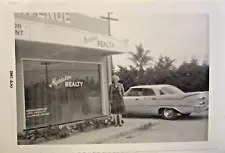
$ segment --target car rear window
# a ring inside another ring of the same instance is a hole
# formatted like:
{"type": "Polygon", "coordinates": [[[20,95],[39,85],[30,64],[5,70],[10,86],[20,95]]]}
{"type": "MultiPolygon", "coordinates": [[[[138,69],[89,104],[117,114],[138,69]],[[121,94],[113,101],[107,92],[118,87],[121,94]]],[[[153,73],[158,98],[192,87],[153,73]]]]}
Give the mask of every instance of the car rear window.
{"type": "MultiPolygon", "coordinates": [[[[161,91],[165,94],[176,94],[183,93],[183,91],[178,88],[174,86],[165,86],[167,87],[163,87],[161,91]]],[[[160,94],[161,94],[161,93],[160,92],[160,94]]]]}
{"type": "Polygon", "coordinates": [[[160,91],[160,95],[165,95],[163,91],[161,89],[160,91]]]}

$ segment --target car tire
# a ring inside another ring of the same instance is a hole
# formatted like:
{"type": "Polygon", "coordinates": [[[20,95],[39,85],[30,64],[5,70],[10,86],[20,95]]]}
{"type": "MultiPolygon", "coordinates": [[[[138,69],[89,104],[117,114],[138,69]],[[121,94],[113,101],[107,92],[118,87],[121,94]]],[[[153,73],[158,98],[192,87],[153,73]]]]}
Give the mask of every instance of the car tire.
{"type": "Polygon", "coordinates": [[[182,116],[187,117],[191,115],[191,113],[185,113],[187,114],[182,114],[182,116]]]}
{"type": "Polygon", "coordinates": [[[172,108],[164,108],[162,111],[162,115],[164,119],[171,120],[175,120],[177,118],[178,112],[172,108]]]}

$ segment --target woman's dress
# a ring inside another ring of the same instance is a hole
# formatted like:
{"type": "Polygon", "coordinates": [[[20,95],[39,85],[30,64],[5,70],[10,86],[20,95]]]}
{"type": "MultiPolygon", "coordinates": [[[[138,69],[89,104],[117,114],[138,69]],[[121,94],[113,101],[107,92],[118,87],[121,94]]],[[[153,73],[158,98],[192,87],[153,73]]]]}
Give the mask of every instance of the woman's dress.
{"type": "Polygon", "coordinates": [[[122,84],[114,85],[116,84],[111,84],[110,87],[110,95],[109,93],[111,104],[111,113],[114,114],[123,114],[125,111],[123,96],[124,92],[124,89],[122,84]]]}

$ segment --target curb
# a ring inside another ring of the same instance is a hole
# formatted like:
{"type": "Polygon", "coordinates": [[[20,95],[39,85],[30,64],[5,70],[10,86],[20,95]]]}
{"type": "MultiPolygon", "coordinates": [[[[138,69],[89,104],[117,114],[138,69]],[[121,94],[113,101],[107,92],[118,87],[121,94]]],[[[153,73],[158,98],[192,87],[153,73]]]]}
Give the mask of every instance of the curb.
{"type": "Polygon", "coordinates": [[[128,134],[132,132],[137,131],[142,129],[144,128],[142,127],[147,128],[151,127],[155,125],[155,123],[152,123],[150,120],[150,122],[140,125],[137,126],[133,128],[129,129],[125,131],[110,135],[109,135],[106,137],[100,139],[87,142],[86,144],[100,144],[110,140],[116,138],[127,135],[128,134]]]}

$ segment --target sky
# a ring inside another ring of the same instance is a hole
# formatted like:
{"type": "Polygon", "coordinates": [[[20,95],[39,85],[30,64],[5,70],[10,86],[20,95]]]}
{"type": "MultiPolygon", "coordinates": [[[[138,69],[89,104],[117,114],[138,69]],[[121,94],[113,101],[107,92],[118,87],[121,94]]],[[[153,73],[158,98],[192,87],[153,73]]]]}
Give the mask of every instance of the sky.
{"type": "MultiPolygon", "coordinates": [[[[95,4],[95,8],[80,7],[79,13],[99,18],[99,16],[106,16],[108,11],[113,12],[112,17],[119,18],[119,21],[112,22],[111,27],[112,36],[121,39],[128,39],[130,44],[129,49],[130,51],[135,52],[136,50],[135,45],[142,43],[144,49],[152,51],[150,54],[156,61],[160,55],[164,56],[168,56],[172,58],[176,59],[176,66],[179,66],[184,60],[189,61],[193,57],[198,59],[202,63],[204,59],[208,59],[208,54],[209,49],[208,42],[209,37],[208,36],[208,16],[205,14],[152,14],[149,10],[147,6],[143,4],[127,5],[127,3],[121,3],[103,7],[102,7],[95,4]]],[[[129,54],[125,53],[126,54],[117,55],[113,56],[113,62],[116,67],[118,65],[127,66],[133,63],[129,59],[128,61],[129,54]]]]}

